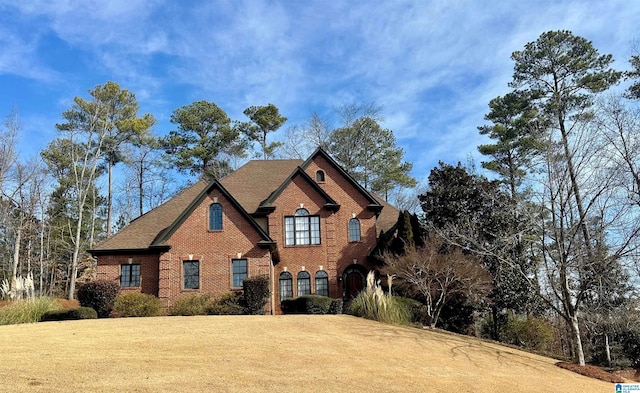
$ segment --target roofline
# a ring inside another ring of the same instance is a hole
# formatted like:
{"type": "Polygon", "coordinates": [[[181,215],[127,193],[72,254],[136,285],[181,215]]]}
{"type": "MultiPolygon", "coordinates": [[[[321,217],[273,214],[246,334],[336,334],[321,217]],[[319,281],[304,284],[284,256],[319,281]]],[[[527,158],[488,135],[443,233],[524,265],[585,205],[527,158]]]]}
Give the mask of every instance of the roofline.
{"type": "Polygon", "coordinates": [[[299,175],[310,184],[312,188],[324,198],[326,202],[324,207],[329,210],[335,211],[339,210],[340,206],[331,196],[314,181],[311,178],[304,170],[301,166],[297,166],[294,171],[290,174],[276,190],[272,192],[268,198],[261,202],[256,212],[271,210],[272,204],[278,197],[288,186],[292,182],[295,177],[299,175]]]}
{"type": "Polygon", "coordinates": [[[158,238],[154,240],[150,247],[158,247],[167,246],[163,243],[167,241],[184,222],[187,218],[204,199],[214,188],[218,188],[222,195],[231,202],[231,203],[262,237],[264,241],[276,243],[255,221],[238,202],[224,187],[218,180],[214,180],[202,191],[198,195],[177,218],[158,238]]]}
{"type": "MultiPolygon", "coordinates": [[[[371,205],[377,205],[381,206],[380,211],[383,206],[361,185],[349,174],[320,146],[306,159],[301,166],[304,169],[308,168],[315,156],[320,155],[326,160],[347,179],[350,183],[352,185],[370,202],[369,206],[374,207],[371,205]]],[[[371,207],[370,210],[374,210],[371,207]]]]}
{"type": "Polygon", "coordinates": [[[167,245],[161,245],[163,246],[158,246],[143,248],[132,248],[110,249],[94,249],[86,250],[94,257],[99,255],[138,254],[148,254],[150,251],[160,253],[166,251],[168,251],[171,247],[167,245]]]}

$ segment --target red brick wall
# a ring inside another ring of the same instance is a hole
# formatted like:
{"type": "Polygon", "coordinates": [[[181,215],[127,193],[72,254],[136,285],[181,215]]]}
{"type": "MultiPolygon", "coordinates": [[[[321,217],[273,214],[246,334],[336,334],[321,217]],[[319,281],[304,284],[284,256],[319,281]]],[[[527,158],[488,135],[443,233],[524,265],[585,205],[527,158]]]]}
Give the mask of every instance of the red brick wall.
{"type": "Polygon", "coordinates": [[[323,158],[319,157],[309,165],[306,171],[311,178],[315,180],[316,170],[325,171],[325,181],[318,184],[342,207],[336,212],[332,212],[322,207],[326,201],[301,177],[296,177],[287,189],[283,191],[274,203],[276,209],[269,217],[269,234],[279,245],[280,261],[274,270],[274,288],[277,311],[279,303],[278,278],[285,269],[293,275],[293,296],[297,296],[297,275],[303,268],[311,274],[311,292],[315,293],[315,273],[319,270],[325,270],[329,276],[329,295],[334,298],[341,298],[343,289],[339,278],[347,267],[355,263],[363,265],[367,271],[374,268],[366,260],[367,254],[376,243],[375,214],[365,208],[370,202],[323,158]],[[293,215],[302,203],[311,215],[320,215],[321,244],[305,246],[285,246],[284,231],[284,217],[293,215]],[[359,219],[361,227],[361,242],[349,242],[348,231],[348,224],[353,214],[359,219]]]}
{"type": "Polygon", "coordinates": [[[232,281],[231,260],[237,258],[237,254],[241,253],[241,258],[248,259],[248,276],[269,275],[270,255],[268,250],[260,248],[256,245],[262,239],[256,230],[233,206],[218,190],[214,190],[193,212],[167,242],[172,248],[160,256],[159,297],[168,305],[177,297],[185,293],[204,292],[219,294],[232,290],[232,281]],[[183,289],[182,262],[189,259],[200,261],[200,289],[183,289]],[[223,231],[209,231],[209,207],[214,201],[214,197],[223,208],[223,231]]]}
{"type": "Polygon", "coordinates": [[[121,292],[140,292],[153,295],[158,297],[159,259],[158,254],[143,255],[137,254],[126,254],[122,255],[104,255],[98,256],[97,279],[103,279],[120,283],[121,265],[129,263],[129,257],[132,264],[140,264],[140,287],[125,287],[121,288],[121,292]]]}

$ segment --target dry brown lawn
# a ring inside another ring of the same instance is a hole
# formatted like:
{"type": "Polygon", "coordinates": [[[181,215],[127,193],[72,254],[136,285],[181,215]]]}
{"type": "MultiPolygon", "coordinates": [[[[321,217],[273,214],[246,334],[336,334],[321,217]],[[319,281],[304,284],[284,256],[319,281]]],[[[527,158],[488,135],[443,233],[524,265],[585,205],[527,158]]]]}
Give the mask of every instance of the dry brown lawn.
{"type": "Polygon", "coordinates": [[[591,379],[554,366],[555,360],[467,337],[413,328],[388,325],[344,315],[336,316],[220,316],[107,319],[0,326],[0,387],[2,391],[27,392],[253,392],[267,391],[288,392],[520,392],[613,392],[613,384],[591,379]]]}

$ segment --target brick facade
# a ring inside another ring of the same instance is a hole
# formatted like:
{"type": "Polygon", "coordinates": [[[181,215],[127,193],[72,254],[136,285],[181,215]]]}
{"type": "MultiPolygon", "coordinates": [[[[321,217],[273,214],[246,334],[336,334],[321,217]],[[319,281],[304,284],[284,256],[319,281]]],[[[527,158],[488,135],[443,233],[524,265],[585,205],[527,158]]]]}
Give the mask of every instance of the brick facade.
{"type": "MultiPolygon", "coordinates": [[[[98,277],[120,282],[120,265],[132,263],[141,265],[141,282],[139,287],[124,287],[122,291],[139,291],[157,296],[168,306],[178,297],[186,293],[199,292],[218,294],[237,289],[232,286],[232,259],[247,259],[248,276],[270,276],[272,295],[269,310],[279,314],[279,276],[286,271],[292,275],[293,297],[298,296],[297,275],[303,270],[310,274],[311,294],[315,293],[315,275],[319,270],[328,273],[329,297],[342,298],[345,294],[345,272],[355,270],[363,274],[374,268],[366,257],[376,243],[376,219],[382,206],[350,178],[321,150],[302,165],[304,173],[297,169],[280,184],[273,184],[271,190],[255,189],[269,197],[261,202],[269,202],[261,214],[253,205],[247,210],[237,201],[242,199],[245,207],[249,205],[248,198],[238,198],[233,192],[250,192],[251,180],[249,176],[245,184],[237,176],[248,176],[241,171],[226,184],[225,179],[207,186],[197,184],[169,202],[135,221],[100,248],[93,251],[98,260],[98,277]],[[320,224],[320,245],[287,245],[285,241],[285,218],[294,215],[299,208],[305,208],[311,216],[318,216],[320,224]],[[199,261],[199,279],[197,289],[184,288],[183,261],[199,261]],[[209,211],[213,202],[222,205],[222,230],[209,230],[209,211]],[[349,241],[349,221],[355,218],[360,222],[360,241],[349,241]],[[316,181],[317,171],[322,171],[325,177],[316,181]],[[136,250],[128,250],[138,243],[146,245],[136,250]],[[126,245],[127,249],[117,249],[117,245],[126,245]],[[227,191],[225,184],[233,189],[227,191]]],[[[277,165],[266,160],[263,165],[277,165]]],[[[279,162],[280,168],[290,164],[279,162]]]]}

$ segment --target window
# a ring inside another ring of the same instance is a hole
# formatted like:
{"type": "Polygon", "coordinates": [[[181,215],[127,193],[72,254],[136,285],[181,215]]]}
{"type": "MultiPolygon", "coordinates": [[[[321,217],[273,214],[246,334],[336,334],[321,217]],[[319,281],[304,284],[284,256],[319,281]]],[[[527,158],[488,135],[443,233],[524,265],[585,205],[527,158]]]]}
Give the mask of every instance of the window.
{"type": "Polygon", "coordinates": [[[311,294],[310,275],[307,271],[302,271],[298,273],[297,278],[297,288],[298,292],[297,294],[298,296],[309,295],[311,294]]]}
{"type": "Polygon", "coordinates": [[[222,230],[222,206],[218,203],[214,203],[210,205],[209,218],[209,230],[222,230]]]}
{"type": "Polygon", "coordinates": [[[352,218],[349,222],[349,241],[351,242],[360,241],[361,239],[361,229],[359,220],[356,218],[352,218]]]}
{"type": "Polygon", "coordinates": [[[285,217],[285,245],[289,246],[294,245],[315,245],[320,244],[320,216],[310,216],[308,210],[301,208],[296,211],[294,216],[289,216],[285,217]]]}
{"type": "Polygon", "coordinates": [[[324,182],[325,180],[325,174],[322,170],[318,170],[316,173],[316,182],[324,182]]]}
{"type": "Polygon", "coordinates": [[[232,287],[242,287],[243,281],[248,275],[248,265],[246,259],[232,259],[232,287]]]}
{"type": "Polygon", "coordinates": [[[123,264],[121,266],[120,287],[140,287],[140,264],[123,264]]]}
{"type": "Polygon", "coordinates": [[[279,288],[280,300],[288,299],[293,297],[292,284],[292,275],[288,272],[282,272],[279,277],[279,288]]]}
{"type": "Polygon", "coordinates": [[[199,261],[183,261],[183,289],[199,289],[199,261]]]}
{"type": "Polygon", "coordinates": [[[315,275],[315,293],[316,295],[325,296],[329,296],[328,285],[328,274],[324,271],[318,271],[315,275]]]}

